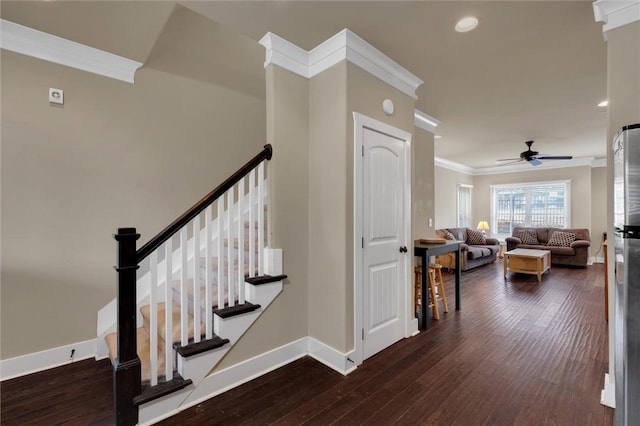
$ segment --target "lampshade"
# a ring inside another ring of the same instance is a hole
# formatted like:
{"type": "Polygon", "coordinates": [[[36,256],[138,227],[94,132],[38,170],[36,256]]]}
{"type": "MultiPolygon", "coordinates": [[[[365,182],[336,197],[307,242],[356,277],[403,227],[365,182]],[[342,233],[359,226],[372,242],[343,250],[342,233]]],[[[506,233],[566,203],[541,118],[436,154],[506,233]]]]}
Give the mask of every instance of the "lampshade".
{"type": "Polygon", "coordinates": [[[477,229],[485,231],[490,229],[487,221],[480,221],[477,226],[477,229]]]}

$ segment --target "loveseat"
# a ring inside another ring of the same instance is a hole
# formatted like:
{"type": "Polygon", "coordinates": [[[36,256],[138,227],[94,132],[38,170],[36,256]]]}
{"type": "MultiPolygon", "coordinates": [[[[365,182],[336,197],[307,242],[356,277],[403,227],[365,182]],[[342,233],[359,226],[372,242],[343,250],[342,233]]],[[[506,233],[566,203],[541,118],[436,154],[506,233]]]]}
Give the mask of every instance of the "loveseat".
{"type": "MultiPolygon", "coordinates": [[[[486,238],[480,231],[472,230],[468,228],[445,228],[435,230],[435,236],[451,240],[462,241],[461,248],[461,270],[466,271],[496,261],[499,250],[499,241],[494,238],[486,238]]],[[[437,257],[436,261],[444,267],[452,270],[455,266],[455,254],[448,254],[437,257]]]]}
{"type": "Polygon", "coordinates": [[[538,228],[520,227],[513,227],[512,236],[505,239],[507,251],[520,248],[547,250],[551,251],[551,263],[557,265],[586,267],[588,260],[589,248],[591,244],[589,229],[583,228],[577,228],[571,229],[543,227],[538,228]]]}

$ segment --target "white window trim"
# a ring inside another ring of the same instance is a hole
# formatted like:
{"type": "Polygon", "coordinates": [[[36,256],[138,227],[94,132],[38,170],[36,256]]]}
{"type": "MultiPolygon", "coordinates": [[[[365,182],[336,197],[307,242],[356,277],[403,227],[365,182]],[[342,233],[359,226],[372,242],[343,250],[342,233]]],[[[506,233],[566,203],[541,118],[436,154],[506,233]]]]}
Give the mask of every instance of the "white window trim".
{"type": "Polygon", "coordinates": [[[468,184],[458,183],[456,187],[456,227],[462,227],[459,221],[460,201],[460,189],[465,188],[469,189],[469,220],[470,222],[468,226],[472,228],[472,221],[471,223],[473,211],[472,205],[473,207],[473,185],[468,184]]]}
{"type": "MultiPolygon", "coordinates": [[[[491,200],[490,198],[491,220],[490,227],[497,231],[497,227],[495,207],[495,189],[498,188],[523,187],[527,187],[544,185],[563,184],[565,185],[565,201],[566,221],[565,228],[571,228],[571,219],[572,215],[571,210],[572,203],[571,192],[571,179],[566,180],[542,181],[501,184],[490,185],[490,192],[491,200]]],[[[492,235],[497,238],[502,239],[510,235],[496,233],[492,235]]]]}

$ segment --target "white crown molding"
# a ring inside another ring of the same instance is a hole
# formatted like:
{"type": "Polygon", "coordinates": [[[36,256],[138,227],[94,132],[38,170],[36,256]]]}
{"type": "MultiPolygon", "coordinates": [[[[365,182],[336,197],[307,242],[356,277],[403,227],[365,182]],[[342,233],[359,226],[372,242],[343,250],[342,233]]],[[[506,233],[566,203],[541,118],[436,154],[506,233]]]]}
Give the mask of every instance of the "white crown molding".
{"type": "Polygon", "coordinates": [[[308,63],[308,52],[301,48],[273,33],[269,32],[258,43],[265,47],[265,60],[264,65],[265,69],[269,64],[275,64],[292,72],[306,78],[310,78],[308,63]]]}
{"type": "Polygon", "coordinates": [[[476,170],[472,168],[459,163],[458,163],[438,157],[434,157],[434,162],[435,166],[444,168],[461,173],[469,175],[474,175],[476,170]]]}
{"type": "Polygon", "coordinates": [[[603,31],[606,40],[606,33],[611,30],[640,20],[640,0],[598,0],[593,3],[595,22],[604,22],[603,31]]]}
{"type": "Polygon", "coordinates": [[[581,167],[588,166],[593,168],[606,167],[606,159],[596,159],[593,157],[585,157],[575,158],[571,160],[565,160],[546,162],[534,168],[525,162],[502,166],[497,166],[482,168],[474,168],[458,163],[438,157],[435,157],[434,165],[465,174],[474,176],[481,175],[488,175],[520,172],[541,171],[559,168],[581,167]]]}
{"type": "Polygon", "coordinates": [[[144,64],[123,57],[43,32],[2,19],[0,23],[0,48],[66,66],[127,82],[133,84],[135,72],[144,64]]]}
{"type": "Polygon", "coordinates": [[[411,97],[417,99],[416,91],[423,81],[348,29],[344,29],[308,52],[288,41],[270,32],[263,37],[259,43],[265,47],[266,51],[264,67],[270,64],[277,65],[306,78],[311,78],[343,60],[348,61],[411,97]]]}
{"type": "Polygon", "coordinates": [[[427,131],[431,133],[435,133],[436,128],[440,122],[440,121],[419,110],[415,109],[414,114],[414,125],[417,127],[427,131]]]}

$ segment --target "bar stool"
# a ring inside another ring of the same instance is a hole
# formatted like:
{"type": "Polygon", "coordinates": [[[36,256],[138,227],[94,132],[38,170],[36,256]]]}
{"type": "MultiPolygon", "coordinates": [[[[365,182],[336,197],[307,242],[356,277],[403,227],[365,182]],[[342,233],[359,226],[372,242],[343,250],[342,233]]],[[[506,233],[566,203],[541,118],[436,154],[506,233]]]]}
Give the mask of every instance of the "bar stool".
{"type": "Polygon", "coordinates": [[[443,265],[435,263],[429,263],[429,272],[430,288],[432,287],[434,293],[437,293],[433,299],[434,308],[435,312],[434,315],[434,319],[439,319],[437,304],[437,300],[440,299],[442,303],[443,310],[444,314],[448,312],[448,307],[441,270],[443,265]]]}
{"type": "MultiPolygon", "coordinates": [[[[428,307],[432,307],[432,314],[434,319],[439,320],[439,313],[436,302],[437,298],[437,293],[431,267],[429,267],[429,285],[428,289],[429,293],[429,303],[428,307]]],[[[415,282],[414,286],[416,301],[416,311],[421,312],[422,282],[422,269],[420,265],[415,268],[415,282]]],[[[447,312],[448,310],[444,311],[447,312]]]]}

